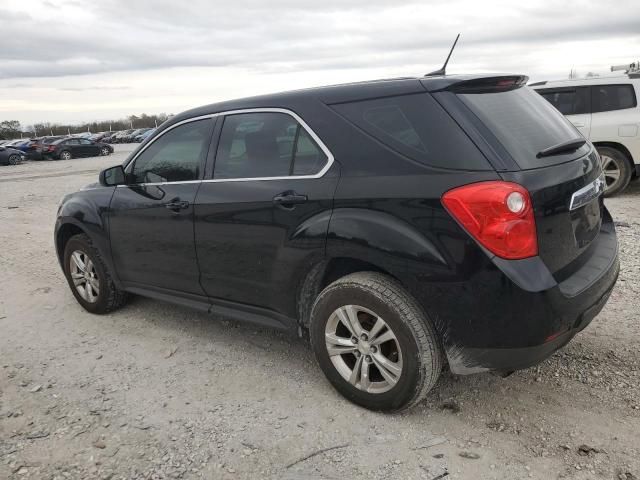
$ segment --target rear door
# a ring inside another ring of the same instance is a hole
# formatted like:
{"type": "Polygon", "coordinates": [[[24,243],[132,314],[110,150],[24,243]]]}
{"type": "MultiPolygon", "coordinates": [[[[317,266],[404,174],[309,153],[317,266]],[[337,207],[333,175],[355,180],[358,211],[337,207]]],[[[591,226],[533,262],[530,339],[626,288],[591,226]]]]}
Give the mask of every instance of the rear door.
{"type": "Polygon", "coordinates": [[[580,132],[585,138],[590,139],[592,117],[591,114],[591,102],[590,87],[585,86],[583,87],[569,87],[542,89],[538,89],[537,92],[563,114],[580,132]]]}
{"type": "Polygon", "coordinates": [[[604,219],[609,222],[611,217],[605,216],[601,193],[604,189],[602,173],[597,154],[588,141],[578,148],[562,150],[550,155],[541,155],[543,150],[580,138],[579,132],[551,105],[528,87],[520,86],[475,89],[472,83],[435,96],[454,94],[465,106],[469,115],[479,119],[483,127],[483,136],[492,144],[499,144],[503,148],[502,157],[506,164],[498,171],[504,180],[517,182],[527,188],[531,195],[536,218],[539,255],[559,282],[586,261],[580,257],[590,251],[591,244],[597,239],[604,219]]]}
{"type": "Polygon", "coordinates": [[[213,119],[202,119],[175,126],[159,136],[143,150],[127,168],[128,185],[116,187],[110,206],[109,222],[111,246],[113,259],[118,275],[128,288],[143,287],[169,291],[186,295],[204,295],[200,285],[193,230],[194,201],[204,173],[204,166],[210,142],[213,123],[213,119]]]}
{"type": "Polygon", "coordinates": [[[195,208],[195,240],[203,288],[214,302],[229,301],[239,304],[257,306],[293,318],[297,316],[295,301],[299,287],[299,279],[308,272],[311,264],[324,256],[326,233],[339,171],[329,151],[296,114],[275,109],[261,109],[224,116],[222,122],[212,175],[201,186],[195,208]]]}

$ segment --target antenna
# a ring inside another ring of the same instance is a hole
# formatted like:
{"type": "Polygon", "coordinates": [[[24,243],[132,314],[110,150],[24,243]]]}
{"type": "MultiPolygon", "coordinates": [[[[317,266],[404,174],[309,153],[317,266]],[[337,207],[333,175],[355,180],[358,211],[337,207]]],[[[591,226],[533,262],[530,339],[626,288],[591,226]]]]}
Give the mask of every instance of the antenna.
{"type": "Polygon", "coordinates": [[[444,63],[442,67],[438,70],[429,73],[424,76],[437,76],[446,75],[446,68],[453,51],[455,48],[457,43],[460,36],[459,32],[454,42],[444,63]]]}

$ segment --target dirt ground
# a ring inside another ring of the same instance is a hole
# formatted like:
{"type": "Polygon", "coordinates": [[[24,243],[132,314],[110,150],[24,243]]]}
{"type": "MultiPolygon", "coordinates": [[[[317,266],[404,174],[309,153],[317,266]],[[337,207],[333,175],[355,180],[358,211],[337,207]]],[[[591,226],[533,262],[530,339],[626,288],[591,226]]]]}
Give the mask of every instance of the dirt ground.
{"type": "Polygon", "coordinates": [[[406,413],[394,415],[372,413],[348,403],[328,385],[304,342],[276,332],[240,325],[183,308],[138,297],[112,315],[94,316],[83,311],[70,292],[55,257],[52,234],[57,204],[63,195],[97,180],[98,170],[123,160],[127,146],[119,146],[112,157],[26,164],[0,168],[0,472],[0,478],[69,479],[261,478],[286,479],[556,479],[640,479],[640,182],[634,182],[624,195],[606,202],[618,224],[622,266],[621,277],[605,310],[570,345],[539,366],[503,379],[489,374],[459,377],[446,373],[424,403],[406,413]]]}

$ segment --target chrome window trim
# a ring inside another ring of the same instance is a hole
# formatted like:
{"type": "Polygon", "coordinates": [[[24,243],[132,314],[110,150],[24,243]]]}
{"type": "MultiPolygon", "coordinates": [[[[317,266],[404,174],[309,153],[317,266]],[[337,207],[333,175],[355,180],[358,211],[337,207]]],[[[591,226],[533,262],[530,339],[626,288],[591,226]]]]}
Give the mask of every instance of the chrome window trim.
{"type": "Polygon", "coordinates": [[[209,179],[185,181],[144,183],[139,183],[128,185],[118,185],[118,187],[141,186],[150,186],[172,184],[207,183],[235,182],[280,180],[289,179],[315,179],[323,177],[333,164],[335,160],[332,153],[320,138],[299,115],[291,110],[283,108],[267,107],[263,108],[255,108],[239,109],[220,112],[194,117],[180,121],[163,131],[150,142],[128,161],[124,168],[126,172],[136,159],[152,144],[160,137],[174,128],[184,124],[200,120],[239,114],[254,113],[281,113],[289,115],[297,121],[307,132],[325,154],[327,158],[327,161],[323,168],[317,173],[312,175],[298,175],[267,177],[235,178],[223,179],[209,179]]]}

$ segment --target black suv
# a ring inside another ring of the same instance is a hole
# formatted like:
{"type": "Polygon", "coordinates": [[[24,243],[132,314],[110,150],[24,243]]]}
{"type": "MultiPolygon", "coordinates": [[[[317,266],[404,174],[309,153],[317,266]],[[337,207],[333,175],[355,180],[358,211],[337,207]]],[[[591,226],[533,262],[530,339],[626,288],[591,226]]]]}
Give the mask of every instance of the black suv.
{"type": "Polygon", "coordinates": [[[445,362],[455,374],[488,371],[508,372],[537,364],[565,344],[594,318],[606,302],[618,276],[618,247],[613,222],[602,201],[603,179],[597,152],[548,102],[525,86],[526,76],[480,76],[475,75],[397,79],[319,88],[221,103],[192,110],[173,117],[138,147],[122,165],[101,171],[99,183],[62,199],[54,235],[59,260],[75,297],[88,312],[106,313],[122,305],[130,293],[166,300],[231,318],[308,334],[318,362],[331,383],[348,399],[371,409],[398,410],[415,404],[433,387],[445,362]]]}

